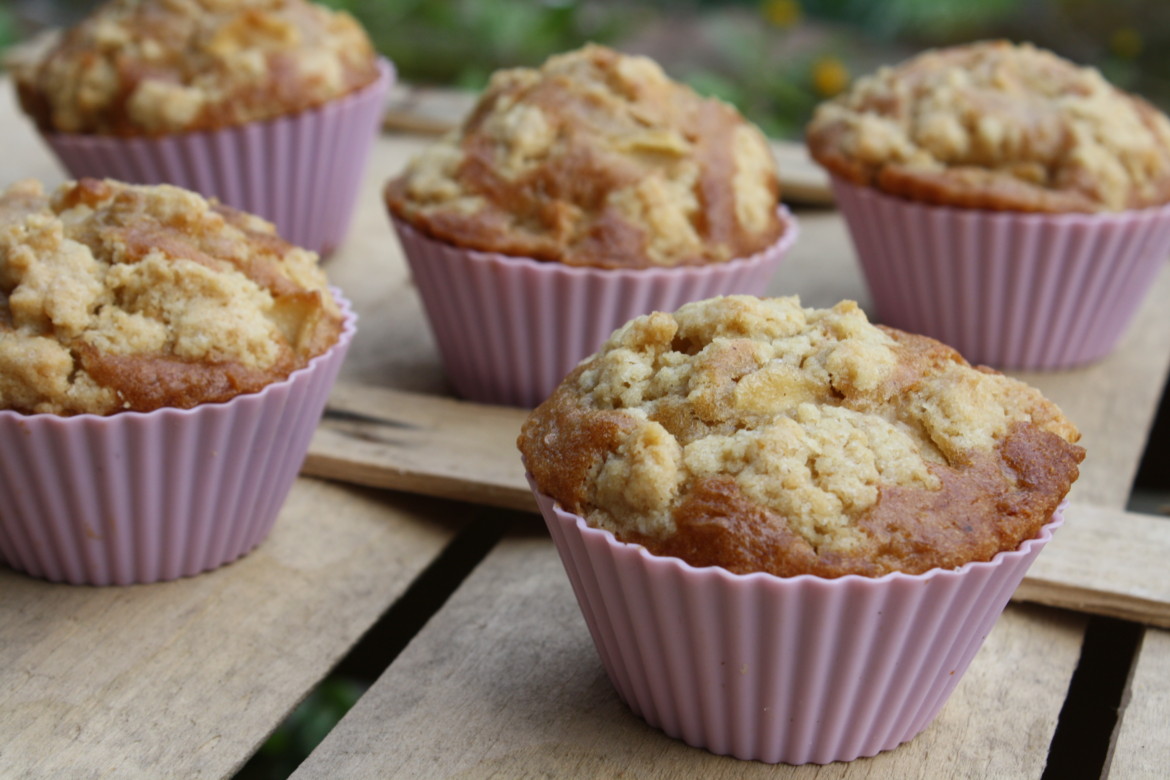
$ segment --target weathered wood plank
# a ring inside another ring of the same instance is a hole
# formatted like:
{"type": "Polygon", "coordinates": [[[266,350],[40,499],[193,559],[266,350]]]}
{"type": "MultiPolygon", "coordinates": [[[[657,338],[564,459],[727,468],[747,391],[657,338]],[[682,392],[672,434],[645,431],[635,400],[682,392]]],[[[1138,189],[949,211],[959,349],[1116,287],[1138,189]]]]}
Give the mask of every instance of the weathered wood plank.
{"type": "Polygon", "coordinates": [[[1123,705],[1122,715],[1107,776],[1121,780],[1132,780],[1138,778],[1165,778],[1170,768],[1170,748],[1167,744],[1167,736],[1170,725],[1170,633],[1158,630],[1147,630],[1144,634],[1136,667],[1132,675],[1126,701],[1123,705]]]}
{"type": "MultiPolygon", "coordinates": [[[[514,444],[525,411],[363,386],[339,386],[331,400],[330,411],[316,434],[304,468],[307,473],[373,486],[456,498],[473,503],[531,511],[535,509],[514,444]]],[[[1151,516],[1073,504],[1068,511],[1067,522],[1041,556],[1015,598],[1170,628],[1170,581],[1161,574],[1170,555],[1170,522],[1151,516]]]]}
{"type": "Polygon", "coordinates": [[[0,567],[0,774],[28,778],[219,778],[231,776],[300,700],[447,544],[463,521],[442,521],[447,506],[432,500],[382,495],[314,480],[298,480],[270,538],[248,556],[219,570],[176,582],[118,588],[92,588],[48,584],[0,567]]]}
{"type": "Polygon", "coordinates": [[[813,161],[803,143],[788,141],[772,141],[771,145],[778,167],[782,201],[798,204],[824,206],[832,205],[834,200],[827,173],[813,161]]]}
{"type": "Polygon", "coordinates": [[[338,384],[332,393],[326,414],[314,437],[301,472],[365,485],[458,498],[469,502],[536,511],[515,444],[526,410],[467,402],[445,397],[351,384],[338,384]]]}
{"type": "MultiPolygon", "coordinates": [[[[302,480],[273,537],[252,556],[220,572],[165,586],[97,590],[49,586],[0,569],[0,765],[26,776],[223,776],[234,769],[341,651],[452,533],[441,506],[401,496],[381,496],[302,480]],[[279,550],[271,567],[255,563],[279,550]],[[362,509],[353,509],[343,497],[354,495],[362,509]]],[[[667,741],[629,716],[608,687],[565,584],[543,608],[548,576],[522,556],[508,561],[519,572],[533,572],[537,598],[489,573],[475,583],[508,585],[524,608],[537,601],[532,620],[567,632],[565,637],[532,633],[525,615],[498,601],[473,602],[458,613],[468,626],[453,625],[445,610],[434,621],[449,635],[472,631],[498,609],[486,642],[464,637],[451,649],[429,642],[413,654],[432,655],[438,671],[460,670],[466,696],[448,686],[395,686],[445,711],[433,724],[417,718],[396,726],[444,765],[465,745],[483,757],[467,772],[479,776],[500,765],[500,774],[572,774],[576,766],[610,776],[627,755],[687,774],[739,775],[743,766],[667,741]],[[540,662],[542,654],[567,655],[567,663],[508,678],[509,654],[540,662]],[[499,749],[483,712],[505,724],[499,749]],[[626,735],[640,729],[658,740],[628,745],[626,735]],[[460,668],[459,648],[470,648],[483,656],[460,668]],[[465,737],[460,718],[466,710],[476,725],[465,737]],[[541,746],[550,732],[563,741],[541,746]],[[548,707],[528,700],[549,695],[548,707]]],[[[350,382],[440,396],[450,394],[431,336],[381,204],[380,187],[428,140],[387,134],[373,149],[349,237],[325,266],[331,278],[353,301],[362,321],[343,375],[350,382]]],[[[1081,631],[1078,617],[1056,616],[1061,628],[1050,631],[1050,610],[1011,608],[942,715],[965,718],[964,692],[982,672],[994,681],[1015,680],[1021,688],[999,699],[1008,727],[973,716],[969,733],[976,746],[928,742],[943,719],[907,748],[931,744],[925,753],[889,753],[905,776],[967,773],[945,759],[955,752],[980,776],[1014,758],[1012,752],[1028,753],[1017,774],[1036,777],[1051,734],[1049,700],[1067,689],[1069,656],[1081,631]],[[1055,654],[1035,698],[1012,653],[1055,654]],[[1017,622],[1041,627],[1035,641],[1004,640],[1013,650],[982,660],[1007,625],[1017,622]],[[983,730],[998,742],[1008,756],[984,757],[983,730]],[[1035,717],[1027,725],[1010,714],[1027,710],[1035,717]]],[[[1166,338],[1170,330],[1170,275],[1164,270],[1119,353],[1093,368],[1031,377],[1081,425],[1090,455],[1073,500],[1119,508],[1126,499],[1170,355],[1166,338]]],[[[838,217],[831,211],[801,211],[802,238],[769,287],[769,294],[800,294],[806,305],[827,306],[842,298],[869,301],[838,217]]],[[[31,175],[52,185],[65,176],[23,119],[11,111],[0,124],[0,138],[9,163],[2,183],[31,175]]],[[[1139,738],[1159,758],[1166,754],[1164,689],[1152,686],[1153,704],[1136,684],[1114,766],[1139,738]]],[[[1033,571],[1041,574],[1080,524],[1075,512],[1033,571]]],[[[1150,630],[1138,669],[1167,677],[1150,648],[1165,647],[1150,630]]],[[[810,772],[830,777],[883,767],[882,759],[810,772]]],[[[388,740],[383,749],[404,749],[378,730],[379,699],[370,699],[375,712],[370,740],[388,740]]],[[[427,755],[412,755],[405,764],[428,772],[427,755]]],[[[13,105],[9,81],[0,78],[0,101],[13,105]]],[[[417,657],[406,670],[426,668],[417,657]]],[[[385,777],[381,763],[368,774],[385,777]]]]}
{"type": "Polygon", "coordinates": [[[1170,521],[1155,516],[1072,504],[1066,512],[1066,523],[1055,534],[1053,540],[1036,560],[1014,597],[1018,601],[1039,603],[1092,614],[1114,617],[1170,629],[1170,579],[1165,576],[1166,561],[1170,559],[1170,521]]]}
{"type": "Polygon", "coordinates": [[[937,721],[910,743],[875,758],[821,767],[782,768],[713,755],[662,735],[634,716],[619,701],[605,675],[552,544],[544,534],[511,535],[495,550],[292,777],[301,779],[343,777],[608,777],[671,778],[834,777],[1040,777],[1069,677],[1078,659],[1082,618],[1041,608],[1010,607],[997,625],[937,721]]]}

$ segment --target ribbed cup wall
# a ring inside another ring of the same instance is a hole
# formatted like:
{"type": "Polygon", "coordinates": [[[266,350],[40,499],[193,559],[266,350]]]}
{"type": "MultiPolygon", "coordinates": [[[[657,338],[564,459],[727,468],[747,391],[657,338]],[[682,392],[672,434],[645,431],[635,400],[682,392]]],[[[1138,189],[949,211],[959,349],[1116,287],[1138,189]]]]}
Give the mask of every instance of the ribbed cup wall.
{"type": "Polygon", "coordinates": [[[337,344],[283,381],[223,403],[108,416],[25,415],[0,410],[0,560],[33,576],[76,584],[119,585],[170,580],[212,569],[248,553],[268,535],[296,476],[355,331],[357,317],[335,292],[346,316],[345,327],[337,344]]]}
{"type": "Polygon", "coordinates": [[[950,208],[914,203],[834,178],[833,191],[848,228],[875,305],[877,321],[907,331],[931,336],[957,349],[970,362],[1015,369],[1061,369],[1089,363],[1107,356],[1120,340],[1162,264],[1170,257],[1170,206],[1118,213],[1078,214],[1033,214],[950,208]]]}
{"type": "Polygon", "coordinates": [[[109,178],[140,184],[170,183],[217,199],[232,207],[258,215],[274,223],[281,237],[295,245],[328,255],[344,239],[355,206],[369,153],[379,128],[386,95],[395,77],[391,63],[380,59],[378,80],[357,92],[297,114],[208,132],[183,133],[157,137],[121,137],[47,133],[44,138],[72,177],[109,178]]]}
{"type": "Polygon", "coordinates": [[[615,329],[637,316],[655,311],[673,311],[684,303],[721,295],[764,294],[784,255],[798,239],[797,220],[782,206],[780,214],[786,228],[778,243],[751,257],[705,266],[646,269],[595,269],[463,249],[427,237],[396,216],[392,219],[453,387],[460,396],[480,402],[532,407],[543,401],[578,362],[596,351],[615,329]]]}
{"type": "Polygon", "coordinates": [[[593,528],[533,488],[608,676],[632,711],[668,735],[713,752],[772,763],[827,763],[874,755],[911,739],[934,720],[1031,564],[1063,519],[1059,511],[1038,537],[987,562],[970,563],[956,570],[933,570],[922,575],[892,574],[879,578],[849,576],[833,579],[804,576],[781,578],[765,574],[735,575],[719,567],[695,568],[678,559],[651,555],[642,547],[617,541],[610,532],[593,528]]]}

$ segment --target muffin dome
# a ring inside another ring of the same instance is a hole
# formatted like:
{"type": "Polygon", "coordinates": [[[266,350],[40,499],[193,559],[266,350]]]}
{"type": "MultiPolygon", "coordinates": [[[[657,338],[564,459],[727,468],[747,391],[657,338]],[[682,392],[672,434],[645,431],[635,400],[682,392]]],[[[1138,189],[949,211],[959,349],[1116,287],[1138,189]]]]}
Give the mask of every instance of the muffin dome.
{"type": "Polygon", "coordinates": [[[22,106],[44,132],[134,136],[210,130],[299,112],[359,89],[377,79],[376,55],[365,32],[351,16],[303,0],[111,0],[26,62],[17,64],[13,72],[22,106]]]}
{"type": "Polygon", "coordinates": [[[995,41],[933,50],[859,80],[848,92],[818,108],[806,132],[811,155],[834,175],[898,196],[927,203],[969,208],[1034,212],[1088,212],[1138,209],[1170,202],[1170,121],[1147,102],[1111,86],[1096,69],[1082,67],[1030,45],[995,41]]]}
{"type": "Polygon", "coordinates": [[[783,231],[777,214],[779,188],[774,159],[763,135],[730,106],[670,80],[654,61],[592,45],[550,59],[540,68],[498,71],[462,127],[413,160],[402,174],[388,184],[384,193],[390,210],[426,234],[461,247],[583,266],[636,268],[717,263],[751,255],[774,243],[783,231]]]}
{"type": "Polygon", "coordinates": [[[314,254],[283,242],[267,222],[171,186],[132,186],[112,181],[84,180],[65,184],[48,196],[37,181],[20,182],[0,195],[0,408],[26,413],[109,414],[223,401],[282,379],[337,343],[343,320],[314,254]]]}
{"type": "Polygon", "coordinates": [[[1051,517],[1076,477],[1083,454],[1075,427],[1035,389],[988,369],[969,366],[955,351],[931,339],[871,325],[854,302],[843,302],[829,310],[803,309],[796,298],[761,299],[737,295],[687,304],[671,315],[659,312],[632,320],[577,368],[527,420],[517,443],[539,489],[594,525],[658,554],[679,557],[695,566],[719,565],[735,573],[767,572],[778,576],[910,573],[986,560],[1033,537],[1051,517]]]}

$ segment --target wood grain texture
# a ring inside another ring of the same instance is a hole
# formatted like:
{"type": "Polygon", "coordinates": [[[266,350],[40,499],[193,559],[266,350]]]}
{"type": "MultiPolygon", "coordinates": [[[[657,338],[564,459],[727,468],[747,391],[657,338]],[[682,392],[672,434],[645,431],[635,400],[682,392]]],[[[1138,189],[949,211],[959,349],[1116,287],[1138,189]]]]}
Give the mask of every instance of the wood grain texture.
{"type": "Polygon", "coordinates": [[[1113,617],[1170,629],[1170,579],[1166,575],[1166,561],[1170,559],[1170,521],[1155,516],[1072,504],[1066,512],[1066,521],[1033,565],[1013,598],[1018,601],[1033,602],[1086,613],[1113,617]]]}
{"type": "MultiPolygon", "coordinates": [[[[1170,308],[1162,303],[1170,298],[1170,267],[1165,266],[1117,352],[1099,363],[1074,371],[1015,374],[1058,402],[1080,429],[1088,455],[1070,497],[1078,504],[1120,508],[1125,505],[1170,363],[1166,335],[1170,333],[1170,308]]],[[[515,451],[514,441],[525,412],[497,407],[484,407],[452,400],[443,390],[442,370],[431,342],[400,319],[370,323],[365,318],[385,318],[385,310],[398,308],[360,300],[369,288],[356,280],[352,287],[362,316],[350,363],[346,367],[347,387],[340,387],[331,404],[344,411],[377,416],[390,410],[405,424],[416,403],[425,405],[424,419],[445,418],[441,429],[455,436],[460,425],[468,425],[475,438],[496,436],[496,458],[515,451]],[[385,332],[390,332],[399,358],[431,379],[412,387],[406,365],[390,366],[385,332]],[[416,391],[426,395],[394,395],[389,389],[416,391]]],[[[841,243],[839,218],[814,215],[802,221],[802,240],[770,289],[770,294],[800,294],[806,305],[827,306],[844,297],[860,298],[857,278],[850,279],[842,265],[848,251],[841,243]],[[825,260],[818,267],[818,245],[825,260]],[[828,229],[836,225],[836,238],[828,229]]],[[[322,458],[370,459],[394,456],[385,449],[375,452],[372,445],[360,452],[343,442],[344,432],[354,428],[327,419],[321,434],[314,442],[306,468],[309,473],[346,478],[322,458]]],[[[409,484],[376,481],[368,471],[356,468],[350,472],[358,482],[410,490],[409,484]]],[[[389,276],[402,273],[400,256],[387,257],[389,276]]],[[[468,480],[476,480],[477,470],[465,464],[459,470],[468,480]]],[[[513,470],[510,485],[523,493],[523,482],[513,470]]],[[[423,444],[421,433],[410,441],[423,444]]]]}
{"type": "Polygon", "coordinates": [[[1167,733],[1170,726],[1170,632],[1148,629],[1144,634],[1140,653],[1132,676],[1115,743],[1111,763],[1105,776],[1119,780],[1131,780],[1165,778],[1170,767],[1170,747],[1167,743],[1167,733]]]}
{"type": "MultiPolygon", "coordinates": [[[[468,502],[532,512],[536,509],[514,445],[525,411],[364,386],[337,386],[324,420],[315,435],[303,469],[307,473],[377,487],[455,498],[468,502]]],[[[1016,595],[1016,599],[1170,628],[1170,581],[1162,574],[1170,554],[1170,523],[1157,517],[1077,504],[1070,507],[1065,524],[1035,564],[1016,595]]]]}
{"type": "Polygon", "coordinates": [[[1039,777],[1063,699],[1065,685],[1077,661],[1082,618],[1039,608],[1008,608],[936,722],[911,742],[875,758],[821,767],[779,767],[716,756],[667,737],[638,719],[620,702],[605,675],[558,558],[547,537],[532,533],[505,539],[295,774],[299,780],[341,777],[432,777],[715,778],[794,777],[840,778],[1039,777]]]}
{"type": "Polygon", "coordinates": [[[0,776],[29,778],[219,778],[231,776],[276,726],[451,539],[463,521],[447,520],[442,502],[359,491],[325,482],[299,479],[269,539],[244,558],[216,571],[171,583],[115,588],[91,588],[49,584],[0,568],[0,776]]]}
{"type": "Polygon", "coordinates": [[[301,473],[353,482],[357,484],[421,493],[506,508],[536,510],[515,444],[526,411],[366,386],[341,384],[334,388],[326,413],[314,437],[301,473]]]}
{"type": "MultiPolygon", "coordinates": [[[[53,586],[0,570],[0,774],[24,777],[225,777],[240,765],[297,701],[453,535],[452,515],[477,521],[469,506],[300,480],[272,537],[251,556],[218,572],[164,585],[107,590],[53,586]]],[[[374,777],[447,774],[455,776],[612,776],[630,764],[648,776],[785,774],[787,770],[720,759],[664,738],[631,716],[609,688],[548,540],[521,535],[475,574],[338,732],[305,767],[305,776],[329,776],[329,768],[361,767],[374,777]]],[[[1010,607],[936,725],[905,748],[870,761],[793,772],[813,776],[935,777],[1040,776],[1054,718],[1081,643],[1082,619],[1041,608],[1010,607]]],[[[397,390],[447,403],[450,393],[434,342],[380,200],[381,187],[429,138],[386,133],[372,151],[349,236],[324,266],[360,314],[359,330],[343,372],[346,385],[397,390]]],[[[1164,269],[1119,352],[1097,366],[1034,379],[1082,428],[1090,454],[1073,499],[1115,510],[1124,505],[1170,359],[1170,276],[1164,269]]],[[[868,307],[868,295],[838,215],[828,210],[800,209],[801,239],[771,282],[769,295],[799,294],[805,305],[823,307],[849,297],[868,307]]],[[[1168,644],[1160,631],[1148,631],[1120,737],[1115,768],[1158,769],[1170,752],[1166,728],[1168,644]]],[[[33,176],[52,186],[66,177],[27,123],[12,109],[0,113],[0,143],[7,156],[2,183],[33,176]]],[[[1071,560],[1091,557],[1097,520],[1129,526],[1130,515],[1079,518],[1079,507],[1034,570],[1040,576],[1062,546],[1071,560]]],[[[1112,573],[1073,565],[1055,576],[1096,589],[1112,573]]],[[[425,474],[458,482],[465,464],[427,464],[425,474]]],[[[514,428],[492,444],[501,464],[512,462],[514,428]]],[[[484,417],[481,426],[508,429],[505,410],[484,417]]],[[[10,82],[0,77],[0,104],[14,106],[10,82]]],[[[496,481],[514,487],[519,473],[508,468],[496,481]]],[[[459,446],[447,453],[456,458],[470,447],[450,428],[459,446]]],[[[340,408],[353,404],[340,386],[334,400],[340,408]]],[[[1139,545],[1130,555],[1154,552],[1139,545]]]]}
{"type": "MultiPolygon", "coordinates": [[[[1103,361],[1079,369],[1056,372],[1012,372],[1037,387],[1058,404],[1081,430],[1088,455],[1070,498],[1079,504],[1124,508],[1170,365],[1170,270],[1170,262],[1161,271],[1118,349],[1103,361]]],[[[332,278],[351,298],[362,319],[343,375],[350,382],[450,398],[450,391],[423,312],[378,197],[377,177],[371,177],[348,241],[326,267],[332,278]]],[[[768,295],[799,295],[805,306],[828,307],[843,299],[853,299],[866,309],[871,303],[839,214],[817,210],[798,211],[802,235],[768,287],[768,295]]],[[[390,139],[376,148],[371,169],[395,172],[421,144],[418,139],[390,139]]]]}

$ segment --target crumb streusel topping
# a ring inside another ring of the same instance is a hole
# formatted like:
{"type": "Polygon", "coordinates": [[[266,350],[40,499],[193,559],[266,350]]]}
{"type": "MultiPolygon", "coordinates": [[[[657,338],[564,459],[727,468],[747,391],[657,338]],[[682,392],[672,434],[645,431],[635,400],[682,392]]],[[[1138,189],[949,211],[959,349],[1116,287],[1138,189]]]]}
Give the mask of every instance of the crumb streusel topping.
{"type": "Polygon", "coordinates": [[[955,351],[931,339],[872,325],[853,301],[824,310],[802,308],[798,299],[733,296],[687,304],[673,314],[660,312],[637,318],[615,332],[597,354],[583,362],[525,423],[518,443],[539,488],[593,524],[659,554],[678,556],[697,566],[719,565],[739,573],[880,575],[896,569],[912,573],[989,558],[1035,535],[1067,493],[1083,454],[1075,427],[1035,389],[992,370],[968,365],[955,351]]]}
{"type": "Polygon", "coordinates": [[[80,180],[46,194],[38,181],[18,182],[0,194],[0,407],[25,413],[98,414],[192,406],[258,390],[285,377],[331,347],[340,334],[342,317],[314,254],[281,241],[270,223],[172,186],[130,186],[112,181],[80,180]]]}
{"type": "Polygon", "coordinates": [[[771,245],[783,231],[777,214],[779,190],[775,161],[763,135],[730,105],[697,95],[692,89],[671,80],[654,61],[593,45],[551,58],[539,69],[520,68],[498,71],[464,125],[414,159],[403,173],[388,184],[385,193],[390,210],[429,235],[459,246],[570,264],[606,267],[641,267],[712,263],[749,256],[771,245]]]}
{"type": "Polygon", "coordinates": [[[895,67],[887,67],[857,81],[847,93],[818,107],[806,135],[811,154],[832,173],[851,181],[914,200],[958,207],[1047,212],[1117,211],[1159,205],[1170,201],[1170,120],[1146,101],[1111,86],[1096,69],[1078,66],[1050,52],[1027,45],[995,41],[927,51],[895,67]]]}
{"type": "Polygon", "coordinates": [[[351,16],[305,0],[110,0],[28,62],[15,64],[14,75],[23,107],[44,131],[129,136],[209,130],[303,111],[367,85],[377,78],[375,52],[364,30],[351,16]]]}

